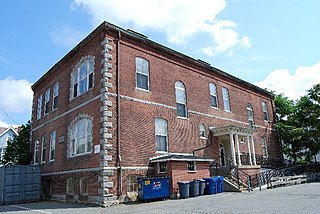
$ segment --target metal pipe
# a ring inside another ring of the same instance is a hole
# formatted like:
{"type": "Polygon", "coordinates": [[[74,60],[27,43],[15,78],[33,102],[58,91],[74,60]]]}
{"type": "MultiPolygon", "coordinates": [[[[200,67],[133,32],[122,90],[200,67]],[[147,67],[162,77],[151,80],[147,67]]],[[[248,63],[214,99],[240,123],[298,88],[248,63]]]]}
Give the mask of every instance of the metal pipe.
{"type": "Polygon", "coordinates": [[[120,88],[120,43],[121,33],[122,32],[118,31],[117,51],[117,152],[118,158],[117,163],[119,182],[119,196],[123,195],[122,194],[122,185],[123,187],[122,178],[122,168],[121,157],[121,153],[120,130],[120,88]]]}

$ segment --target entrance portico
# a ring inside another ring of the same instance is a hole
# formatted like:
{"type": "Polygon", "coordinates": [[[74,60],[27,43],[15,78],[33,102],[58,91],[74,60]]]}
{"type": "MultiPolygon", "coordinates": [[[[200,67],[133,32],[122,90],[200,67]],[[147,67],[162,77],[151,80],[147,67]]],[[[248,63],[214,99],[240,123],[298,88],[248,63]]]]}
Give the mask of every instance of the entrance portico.
{"type": "Polygon", "coordinates": [[[256,162],[255,147],[253,139],[253,134],[255,131],[254,129],[242,127],[235,126],[229,125],[231,126],[219,127],[209,127],[210,131],[214,137],[218,137],[220,151],[219,156],[220,154],[220,165],[223,165],[224,158],[228,159],[227,163],[232,167],[236,166],[240,168],[245,168],[243,165],[255,166],[258,167],[256,162]],[[244,148],[248,154],[247,156],[241,155],[240,143],[244,148]],[[243,157],[247,157],[247,161],[243,162],[243,157]],[[222,155],[226,155],[228,157],[222,157],[222,155]],[[223,148],[223,151],[220,149],[223,148]],[[229,151],[226,149],[229,148],[229,151]]]}

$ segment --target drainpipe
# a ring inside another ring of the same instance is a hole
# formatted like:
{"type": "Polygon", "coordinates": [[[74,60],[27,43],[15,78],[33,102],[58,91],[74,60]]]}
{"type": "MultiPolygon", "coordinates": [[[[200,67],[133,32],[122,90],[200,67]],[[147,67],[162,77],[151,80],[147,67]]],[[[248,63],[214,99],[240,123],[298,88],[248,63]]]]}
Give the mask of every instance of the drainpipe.
{"type": "Polygon", "coordinates": [[[117,51],[117,153],[118,157],[117,162],[119,185],[119,194],[121,197],[122,193],[122,189],[123,185],[122,180],[122,169],[121,154],[120,131],[120,45],[121,33],[122,32],[118,31],[117,51]]]}

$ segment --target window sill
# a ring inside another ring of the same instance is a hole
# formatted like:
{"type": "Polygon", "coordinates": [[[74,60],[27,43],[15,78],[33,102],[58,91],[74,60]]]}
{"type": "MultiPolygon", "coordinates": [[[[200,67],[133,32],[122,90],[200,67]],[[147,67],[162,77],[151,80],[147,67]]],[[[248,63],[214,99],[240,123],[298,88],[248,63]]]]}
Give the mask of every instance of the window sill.
{"type": "Polygon", "coordinates": [[[205,140],[207,140],[207,137],[200,137],[200,139],[205,140]]]}
{"type": "Polygon", "coordinates": [[[164,172],[158,172],[158,174],[166,174],[168,172],[166,171],[164,172]]]}
{"type": "Polygon", "coordinates": [[[187,120],[189,119],[186,117],[177,116],[178,119],[187,120]]]}
{"type": "Polygon", "coordinates": [[[137,87],[135,87],[135,89],[143,92],[151,93],[151,91],[149,90],[144,89],[137,87]]]}
{"type": "Polygon", "coordinates": [[[84,153],[71,155],[70,154],[68,158],[74,158],[88,155],[92,154],[92,152],[88,152],[84,153]]]}
{"type": "Polygon", "coordinates": [[[212,109],[220,110],[219,109],[218,107],[211,106],[212,109]]]}
{"type": "Polygon", "coordinates": [[[197,173],[197,171],[196,170],[190,171],[188,169],[188,173],[197,173]]]}
{"type": "Polygon", "coordinates": [[[57,108],[54,109],[53,108],[51,112],[53,112],[57,111],[57,108]]]}
{"type": "Polygon", "coordinates": [[[223,110],[226,112],[231,113],[231,111],[229,110],[223,110]]]}
{"type": "Polygon", "coordinates": [[[69,100],[70,102],[77,99],[77,98],[82,96],[86,94],[91,91],[93,91],[94,86],[91,86],[93,87],[89,89],[82,94],[77,95],[76,97],[69,98],[69,100]]]}
{"type": "Polygon", "coordinates": [[[167,154],[169,152],[165,151],[156,151],[157,154],[167,154]]]}

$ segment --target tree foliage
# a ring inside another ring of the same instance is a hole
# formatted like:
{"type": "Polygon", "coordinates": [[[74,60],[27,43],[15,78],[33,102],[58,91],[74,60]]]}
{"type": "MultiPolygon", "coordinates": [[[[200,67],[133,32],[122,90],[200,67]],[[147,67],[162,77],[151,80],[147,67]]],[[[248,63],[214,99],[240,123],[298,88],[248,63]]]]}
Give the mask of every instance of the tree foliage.
{"type": "Polygon", "coordinates": [[[317,84],[309,90],[307,95],[294,102],[295,101],[290,100],[282,94],[276,95],[275,102],[277,117],[278,121],[276,127],[283,145],[283,153],[295,162],[303,160],[309,162],[319,153],[320,149],[320,84],[317,84]]]}
{"type": "Polygon", "coordinates": [[[30,128],[31,130],[30,120],[26,125],[22,125],[18,133],[18,136],[15,136],[12,140],[8,141],[6,151],[3,158],[2,163],[6,165],[13,164],[22,165],[26,165],[30,164],[31,158],[30,141],[29,143],[30,137],[30,128]]]}

